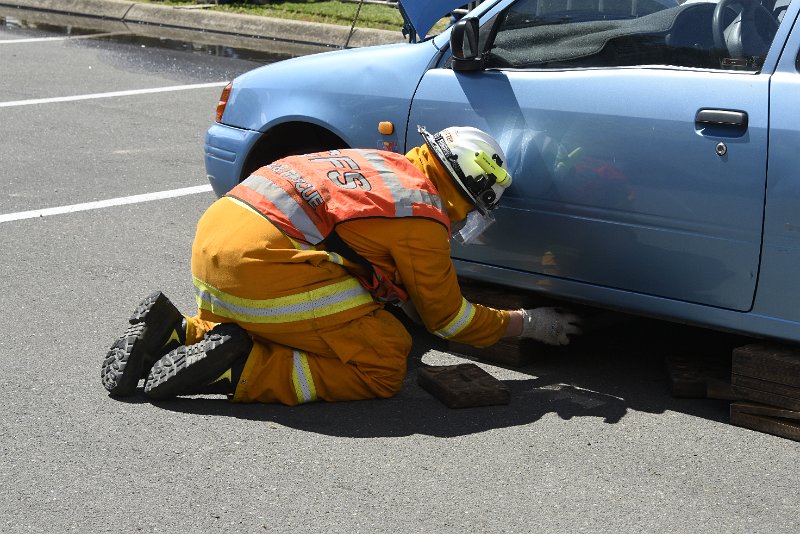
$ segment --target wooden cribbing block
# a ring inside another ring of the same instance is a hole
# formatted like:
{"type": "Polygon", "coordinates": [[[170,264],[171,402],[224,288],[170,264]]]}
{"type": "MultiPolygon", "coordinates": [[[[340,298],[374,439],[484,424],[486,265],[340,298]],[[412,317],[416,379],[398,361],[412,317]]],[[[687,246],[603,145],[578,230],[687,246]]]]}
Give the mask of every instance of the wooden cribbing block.
{"type": "Polygon", "coordinates": [[[546,302],[546,299],[534,293],[521,290],[488,283],[478,282],[459,278],[459,285],[463,295],[468,301],[477,303],[497,309],[512,309],[529,308],[547,305],[552,305],[552,301],[546,302]]]}
{"type": "Polygon", "coordinates": [[[770,343],[756,343],[733,349],[731,381],[735,392],[743,399],[790,410],[800,411],[800,348],[770,343]]]}
{"type": "Polygon", "coordinates": [[[670,380],[671,392],[674,397],[689,398],[706,398],[708,376],[697,364],[690,359],[673,356],[667,356],[666,362],[670,380]]]}
{"type": "Polygon", "coordinates": [[[692,354],[690,355],[673,355],[665,357],[670,380],[671,392],[674,397],[685,398],[708,398],[730,400],[737,400],[742,398],[732,390],[730,376],[730,367],[718,362],[715,358],[692,354]]]}
{"type": "Polygon", "coordinates": [[[529,339],[508,338],[501,340],[490,347],[484,348],[477,348],[469,345],[451,342],[448,343],[448,352],[461,355],[470,358],[510,367],[524,367],[532,364],[536,357],[549,352],[548,347],[529,339]]]}
{"type": "Polygon", "coordinates": [[[800,441],[800,412],[745,402],[735,402],[730,405],[730,422],[735,425],[793,440],[800,441]]]}
{"type": "Polygon", "coordinates": [[[747,401],[739,401],[732,404],[732,408],[735,408],[737,412],[742,413],[779,418],[783,419],[796,420],[800,425],[800,411],[790,410],[747,401]]]}
{"type": "MultiPolygon", "coordinates": [[[[506,338],[488,348],[476,348],[469,345],[452,342],[448,342],[448,351],[474,359],[512,367],[522,367],[530,365],[536,357],[540,357],[558,349],[541,344],[529,339],[522,339],[506,338]]],[[[459,279],[459,283],[463,295],[468,301],[497,309],[513,310],[523,308],[533,308],[543,306],[551,306],[557,304],[537,294],[492,284],[459,279]]]]}
{"type": "MultiPolygon", "coordinates": [[[[550,299],[537,293],[498,285],[459,279],[462,294],[468,301],[501,310],[529,309],[541,307],[562,307],[582,318],[582,340],[591,334],[600,334],[630,323],[635,317],[622,314],[550,299]]],[[[523,367],[528,366],[543,358],[562,356],[571,350],[572,342],[569,347],[547,345],[530,339],[506,338],[489,347],[479,349],[468,345],[453,342],[449,342],[448,351],[474,359],[512,367],[523,367]]]]}
{"type": "Polygon", "coordinates": [[[510,391],[506,385],[473,363],[465,363],[456,365],[442,366],[432,366],[420,368],[417,372],[417,378],[419,385],[450,408],[461,408],[505,404],[510,403],[510,391]]]}

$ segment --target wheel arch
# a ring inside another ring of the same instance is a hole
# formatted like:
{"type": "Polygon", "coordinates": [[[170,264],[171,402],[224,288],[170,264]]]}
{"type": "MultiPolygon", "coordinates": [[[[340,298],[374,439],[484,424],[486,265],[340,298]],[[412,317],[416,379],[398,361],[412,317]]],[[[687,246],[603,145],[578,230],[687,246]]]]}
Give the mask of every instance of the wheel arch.
{"type": "Polygon", "coordinates": [[[276,125],[262,135],[260,139],[256,142],[246,159],[239,177],[240,182],[257,169],[276,160],[286,156],[340,148],[351,148],[339,136],[324,127],[311,123],[299,121],[292,121],[276,125]]]}

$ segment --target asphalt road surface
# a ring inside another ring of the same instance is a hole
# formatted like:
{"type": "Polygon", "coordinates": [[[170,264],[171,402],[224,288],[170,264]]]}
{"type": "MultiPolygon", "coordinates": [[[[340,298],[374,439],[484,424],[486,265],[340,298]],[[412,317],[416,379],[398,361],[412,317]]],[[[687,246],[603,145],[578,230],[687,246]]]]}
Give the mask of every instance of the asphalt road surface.
{"type": "Polygon", "coordinates": [[[194,311],[188,258],[196,220],[214,198],[206,184],[201,145],[223,82],[257,64],[170,43],[167,49],[124,37],[66,35],[58,28],[27,28],[13,22],[0,26],[0,159],[4,186],[0,195],[0,393],[0,532],[261,532],[797,532],[800,508],[799,443],[728,425],[728,402],[672,398],[662,358],[675,351],[730,350],[731,337],[651,322],[623,322],[606,332],[593,332],[566,351],[545,353],[530,368],[510,369],[480,364],[511,387],[512,401],[508,406],[449,410],[416,385],[417,363],[462,363],[431,336],[417,330],[409,377],[401,394],[390,400],[301,406],[235,405],[213,395],[152,404],[140,395],[124,401],[109,397],[98,379],[102,358],[138,301],[152,290],[161,288],[183,311],[194,311]]]}

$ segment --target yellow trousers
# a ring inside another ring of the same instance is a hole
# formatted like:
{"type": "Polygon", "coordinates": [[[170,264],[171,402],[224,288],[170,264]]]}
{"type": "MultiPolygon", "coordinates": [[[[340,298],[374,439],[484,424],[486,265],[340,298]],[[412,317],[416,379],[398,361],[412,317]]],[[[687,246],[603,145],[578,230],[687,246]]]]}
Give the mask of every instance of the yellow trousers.
{"type": "MultiPolygon", "coordinates": [[[[391,396],[398,392],[405,378],[407,356],[411,348],[411,338],[402,323],[378,304],[371,302],[305,320],[266,323],[235,320],[253,337],[254,345],[235,390],[234,402],[276,402],[291,405],[317,400],[352,400],[391,396]]],[[[318,287],[352,278],[343,267],[327,260],[327,252],[311,250],[298,250],[290,240],[266,219],[229,199],[223,198],[210,207],[199,221],[192,254],[192,274],[195,279],[224,293],[241,299],[266,299],[300,294],[318,287]]],[[[188,320],[187,343],[198,342],[216,323],[233,321],[201,307],[197,315],[188,320]]]]}

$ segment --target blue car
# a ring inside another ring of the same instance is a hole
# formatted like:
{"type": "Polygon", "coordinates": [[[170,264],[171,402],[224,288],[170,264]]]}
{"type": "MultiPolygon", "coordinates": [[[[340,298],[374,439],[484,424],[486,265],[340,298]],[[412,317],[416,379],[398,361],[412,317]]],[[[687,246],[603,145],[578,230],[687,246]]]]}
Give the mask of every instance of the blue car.
{"type": "Polygon", "coordinates": [[[217,195],[222,195],[258,167],[286,155],[340,147],[373,147],[402,152],[422,143],[417,124],[433,131],[452,125],[478,127],[492,134],[503,145],[514,181],[481,245],[453,246],[452,255],[460,276],[624,311],[791,342],[800,341],[800,110],[800,28],[794,28],[800,1],[759,0],[487,0],[440,34],[426,36],[439,19],[459,6],[459,2],[440,0],[401,1],[409,42],[311,55],[264,66],[238,77],[223,93],[215,122],[206,133],[205,159],[208,177],[217,195]]]}

